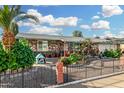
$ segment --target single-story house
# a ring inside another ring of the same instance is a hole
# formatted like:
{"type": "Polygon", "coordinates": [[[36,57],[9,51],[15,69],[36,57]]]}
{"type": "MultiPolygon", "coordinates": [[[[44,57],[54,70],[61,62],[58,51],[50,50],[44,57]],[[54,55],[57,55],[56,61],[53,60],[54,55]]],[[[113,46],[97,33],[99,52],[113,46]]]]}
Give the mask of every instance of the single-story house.
{"type": "Polygon", "coordinates": [[[79,44],[78,43],[80,44],[80,42],[84,41],[84,38],[79,37],[65,36],[50,35],[40,34],[34,34],[24,33],[20,33],[15,37],[20,38],[26,38],[29,42],[29,44],[34,51],[54,51],[63,50],[67,51],[65,50],[69,51],[73,50],[73,44],[75,43],[79,44]]]}
{"type": "MultiPolygon", "coordinates": [[[[38,34],[24,33],[20,33],[18,34],[17,34],[16,38],[24,38],[28,40],[29,42],[29,44],[32,50],[35,51],[39,52],[52,51],[57,51],[55,52],[62,51],[73,51],[75,49],[74,46],[75,44],[79,44],[87,38],[78,37],[68,36],[62,36],[52,35],[38,34]]],[[[106,49],[115,49],[120,48],[124,50],[124,44],[123,44],[124,42],[123,41],[124,39],[105,39],[95,38],[91,38],[91,41],[94,42],[99,49],[100,52],[105,50],[106,49]]]]}

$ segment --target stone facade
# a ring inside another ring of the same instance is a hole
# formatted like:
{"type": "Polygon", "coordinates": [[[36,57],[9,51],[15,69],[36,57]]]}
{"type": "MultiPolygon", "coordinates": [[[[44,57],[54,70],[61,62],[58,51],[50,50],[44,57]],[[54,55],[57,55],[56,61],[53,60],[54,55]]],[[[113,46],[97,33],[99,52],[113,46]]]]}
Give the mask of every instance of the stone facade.
{"type": "Polygon", "coordinates": [[[29,45],[33,51],[37,51],[37,40],[29,39],[31,40],[27,40],[29,41],[29,45]]]}
{"type": "MultiPolygon", "coordinates": [[[[39,47],[40,43],[42,46],[42,42],[44,41],[48,41],[48,51],[64,51],[64,47],[65,47],[65,51],[70,51],[69,44],[68,42],[63,42],[59,40],[40,40],[29,39],[28,42],[29,40],[29,45],[33,51],[40,51],[38,52],[43,51],[45,50],[40,50],[39,47]]],[[[71,45],[71,47],[72,47],[72,46],[71,45]]]]}

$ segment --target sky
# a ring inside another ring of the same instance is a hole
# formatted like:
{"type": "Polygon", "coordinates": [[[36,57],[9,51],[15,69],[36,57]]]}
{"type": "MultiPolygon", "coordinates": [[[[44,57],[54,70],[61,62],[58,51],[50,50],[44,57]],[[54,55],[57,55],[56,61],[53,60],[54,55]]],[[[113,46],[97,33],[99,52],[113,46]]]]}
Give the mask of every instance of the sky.
{"type": "MultiPolygon", "coordinates": [[[[58,35],[71,36],[73,31],[78,30],[82,32],[84,37],[94,37],[98,36],[102,38],[107,37],[111,37],[124,38],[124,6],[112,5],[71,5],[50,6],[40,5],[41,6],[35,5],[37,6],[22,5],[21,10],[22,11],[26,12],[28,14],[34,15],[38,18],[40,22],[39,23],[35,23],[34,21],[30,19],[18,22],[19,28],[19,32],[31,33],[42,34],[58,35]]],[[[0,29],[1,33],[2,31],[2,29],[0,29]]]]}

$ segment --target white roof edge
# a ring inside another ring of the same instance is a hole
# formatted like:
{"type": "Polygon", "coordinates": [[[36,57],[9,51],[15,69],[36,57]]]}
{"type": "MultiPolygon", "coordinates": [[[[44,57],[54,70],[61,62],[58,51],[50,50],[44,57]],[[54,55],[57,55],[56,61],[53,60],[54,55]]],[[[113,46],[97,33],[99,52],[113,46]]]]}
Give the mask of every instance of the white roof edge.
{"type": "Polygon", "coordinates": [[[83,37],[79,37],[67,36],[63,36],[53,35],[39,34],[25,33],[18,33],[16,36],[16,38],[21,38],[34,39],[42,39],[55,40],[61,40],[69,42],[77,42],[85,40],[83,37]]]}
{"type": "MultiPolygon", "coordinates": [[[[51,35],[43,34],[26,33],[18,33],[16,36],[16,38],[21,38],[34,39],[41,39],[54,40],[59,40],[69,42],[80,42],[85,40],[89,38],[78,37],[68,36],[51,35]]],[[[106,42],[111,40],[107,40],[102,38],[91,38],[90,37],[91,41],[96,42],[106,42]]]]}

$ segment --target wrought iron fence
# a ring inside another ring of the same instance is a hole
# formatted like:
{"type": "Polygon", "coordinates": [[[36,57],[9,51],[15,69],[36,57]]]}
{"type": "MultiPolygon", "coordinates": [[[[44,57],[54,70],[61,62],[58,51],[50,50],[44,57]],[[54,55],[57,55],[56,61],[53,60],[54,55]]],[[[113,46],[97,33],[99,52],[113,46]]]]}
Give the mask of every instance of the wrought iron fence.
{"type": "Polygon", "coordinates": [[[41,65],[43,66],[38,66],[26,69],[21,69],[13,71],[10,70],[5,72],[0,73],[0,88],[40,88],[56,84],[56,67],[53,65],[41,65]]]}
{"type": "MultiPolygon", "coordinates": [[[[5,72],[0,73],[0,88],[41,88],[57,84],[56,79],[56,66],[54,65],[43,64],[41,65],[34,66],[31,68],[25,69],[21,69],[15,70],[13,71],[9,70],[5,72]]],[[[90,63],[84,64],[76,64],[68,65],[64,67],[63,66],[64,72],[63,71],[64,77],[64,82],[69,82],[77,80],[84,79],[92,77],[100,76],[101,75],[110,74],[115,72],[119,72],[124,70],[124,66],[121,70],[120,67],[121,67],[120,63],[120,60],[118,59],[99,59],[93,60],[87,59],[90,60],[90,63]]]]}
{"type": "Polygon", "coordinates": [[[120,60],[115,58],[108,58],[106,59],[98,59],[91,61],[90,59],[90,63],[86,64],[78,64],[68,65],[64,67],[64,80],[65,82],[69,82],[77,80],[89,78],[98,76],[102,75],[109,74],[116,72],[119,72],[124,70],[124,65],[122,69],[119,67],[122,67],[122,65],[120,65],[120,60]]]}

